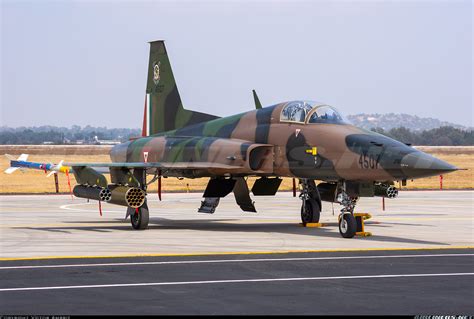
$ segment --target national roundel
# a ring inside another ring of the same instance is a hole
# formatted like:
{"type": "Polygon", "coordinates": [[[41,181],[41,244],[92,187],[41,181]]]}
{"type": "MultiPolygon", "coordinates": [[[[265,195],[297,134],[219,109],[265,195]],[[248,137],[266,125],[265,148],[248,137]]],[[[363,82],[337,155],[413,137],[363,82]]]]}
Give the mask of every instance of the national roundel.
{"type": "Polygon", "coordinates": [[[159,61],[157,62],[155,62],[153,68],[153,80],[155,85],[159,85],[158,84],[160,80],[160,68],[161,62],[159,61]]]}

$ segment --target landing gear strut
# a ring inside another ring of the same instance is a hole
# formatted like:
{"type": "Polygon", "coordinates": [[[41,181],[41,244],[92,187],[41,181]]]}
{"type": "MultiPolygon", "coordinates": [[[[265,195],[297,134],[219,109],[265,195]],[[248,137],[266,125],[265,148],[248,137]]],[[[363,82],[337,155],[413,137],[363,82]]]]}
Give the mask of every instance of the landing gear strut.
{"type": "MultiPolygon", "coordinates": [[[[132,228],[136,230],[142,230],[148,228],[149,218],[149,212],[146,197],[143,205],[137,208],[129,207],[127,208],[126,217],[130,216],[132,228]]],[[[147,174],[146,169],[134,169],[132,174],[137,187],[140,188],[146,192],[147,187],[146,174],[147,174]]]]}
{"type": "Polygon", "coordinates": [[[339,231],[342,237],[347,238],[353,238],[357,231],[357,223],[353,213],[356,203],[358,199],[357,197],[351,197],[346,193],[345,188],[345,184],[339,194],[337,199],[340,204],[344,206],[341,210],[341,212],[338,218],[339,224],[339,231]]]}
{"type": "Polygon", "coordinates": [[[301,219],[304,226],[308,223],[318,223],[320,218],[321,206],[321,202],[318,190],[313,180],[302,179],[300,182],[302,186],[300,197],[302,201],[301,212],[301,219]]]}

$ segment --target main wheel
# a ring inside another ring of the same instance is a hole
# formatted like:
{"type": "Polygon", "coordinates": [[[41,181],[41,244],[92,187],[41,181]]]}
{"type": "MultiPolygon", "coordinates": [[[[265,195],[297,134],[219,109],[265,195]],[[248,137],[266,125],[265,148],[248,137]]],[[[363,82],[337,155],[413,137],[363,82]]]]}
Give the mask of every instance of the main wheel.
{"type": "Polygon", "coordinates": [[[127,209],[132,210],[130,213],[131,222],[133,229],[140,230],[146,229],[148,227],[149,219],[149,211],[146,203],[137,209],[129,208],[127,209]]]}
{"type": "Polygon", "coordinates": [[[320,213],[321,209],[318,202],[313,199],[309,199],[304,201],[301,208],[301,219],[303,224],[312,223],[318,223],[320,218],[320,213]]]}
{"type": "Polygon", "coordinates": [[[347,238],[352,238],[355,236],[357,228],[357,223],[355,218],[352,214],[348,213],[347,213],[342,215],[342,216],[339,220],[339,230],[342,237],[347,238]]]}

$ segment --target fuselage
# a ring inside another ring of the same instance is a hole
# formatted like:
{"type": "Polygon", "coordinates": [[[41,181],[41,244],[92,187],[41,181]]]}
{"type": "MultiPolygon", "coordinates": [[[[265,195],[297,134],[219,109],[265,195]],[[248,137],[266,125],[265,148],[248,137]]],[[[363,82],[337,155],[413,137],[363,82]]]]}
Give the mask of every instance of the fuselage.
{"type": "MultiPolygon", "coordinates": [[[[361,181],[377,181],[381,182],[411,179],[436,175],[455,170],[455,167],[405,144],[377,133],[358,128],[342,120],[335,110],[317,102],[294,101],[279,104],[162,133],[147,137],[140,138],[115,146],[111,152],[111,159],[115,162],[154,162],[177,163],[211,162],[243,167],[236,175],[251,175],[292,177],[334,181],[342,180],[361,181]],[[318,117],[317,110],[324,110],[324,114],[318,117]]],[[[210,168],[191,173],[183,172],[184,177],[196,177],[226,175],[223,171],[210,168]]]]}

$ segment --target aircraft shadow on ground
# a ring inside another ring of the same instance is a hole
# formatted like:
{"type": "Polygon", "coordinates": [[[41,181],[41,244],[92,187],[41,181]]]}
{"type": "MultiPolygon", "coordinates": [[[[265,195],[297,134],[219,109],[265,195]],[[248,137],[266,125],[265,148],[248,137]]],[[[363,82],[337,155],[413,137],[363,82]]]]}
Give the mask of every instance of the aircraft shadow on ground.
{"type": "MultiPolygon", "coordinates": [[[[325,223],[325,227],[315,228],[307,228],[300,226],[295,220],[295,223],[255,222],[254,223],[248,222],[243,223],[238,219],[214,219],[198,220],[194,219],[188,220],[175,220],[164,218],[155,217],[150,219],[149,226],[146,231],[181,230],[207,231],[229,233],[247,233],[251,232],[256,233],[275,233],[317,237],[334,238],[340,238],[340,240],[347,240],[342,238],[337,230],[337,223],[325,223]]],[[[25,229],[51,232],[68,233],[72,231],[77,231],[107,233],[117,231],[132,231],[129,220],[119,219],[104,221],[67,221],[72,226],[54,227],[25,227],[16,229],[25,229]],[[90,224],[96,225],[74,226],[74,224],[90,224]],[[118,222],[123,222],[123,225],[117,225],[118,222]]],[[[381,223],[367,223],[366,231],[372,231],[373,236],[367,237],[356,237],[351,240],[375,241],[403,243],[438,245],[450,245],[446,243],[414,239],[403,237],[386,236],[373,232],[373,226],[379,229],[383,232],[382,228],[390,228],[402,224],[394,223],[381,223]]],[[[422,226],[417,224],[407,224],[411,226],[422,226]]]]}

